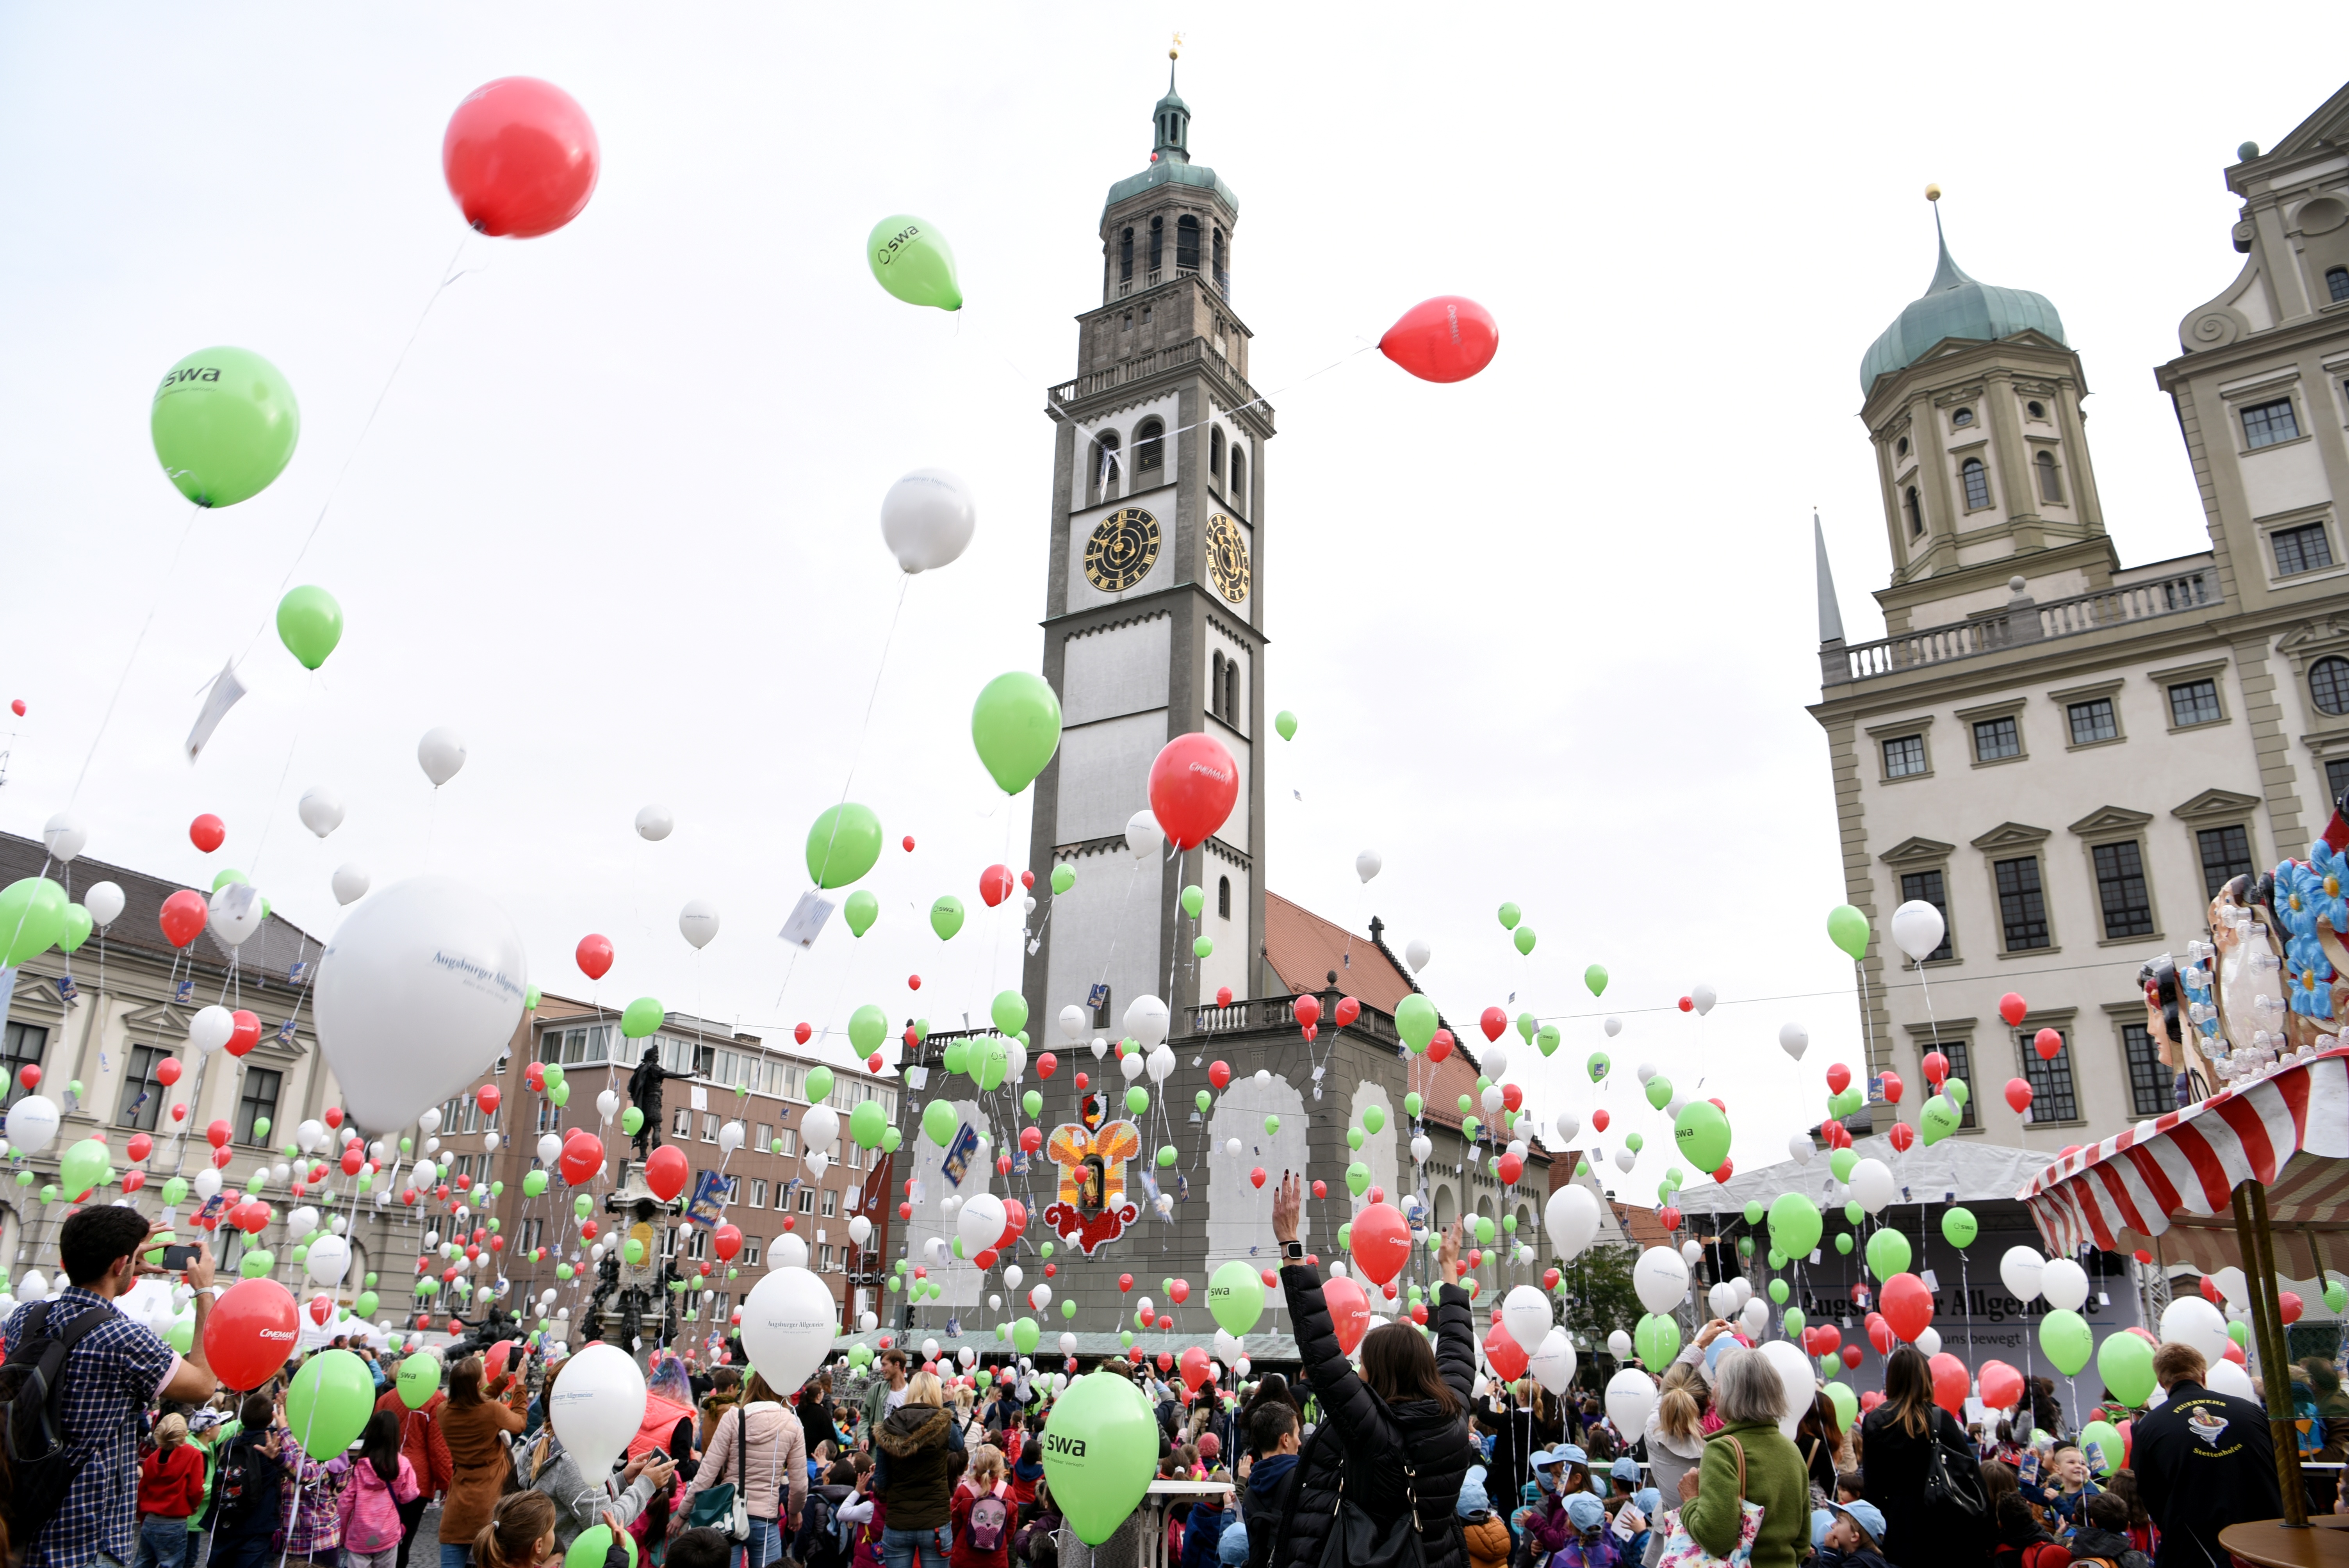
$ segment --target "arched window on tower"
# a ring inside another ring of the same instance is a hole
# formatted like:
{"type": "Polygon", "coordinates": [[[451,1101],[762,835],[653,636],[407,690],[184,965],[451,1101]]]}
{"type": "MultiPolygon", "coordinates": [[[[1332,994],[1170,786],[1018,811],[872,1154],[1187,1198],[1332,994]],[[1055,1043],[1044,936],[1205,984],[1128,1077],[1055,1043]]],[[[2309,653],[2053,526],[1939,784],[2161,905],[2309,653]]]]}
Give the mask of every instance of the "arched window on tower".
{"type": "Polygon", "coordinates": [[[1164,237],[1164,216],[1154,216],[1150,220],[1148,255],[1148,270],[1154,274],[1162,265],[1164,237]]]}
{"type": "Polygon", "coordinates": [[[1224,675],[1224,716],[1226,721],[1237,727],[1240,708],[1238,665],[1237,658],[1226,661],[1224,675]]]}
{"type": "Polygon", "coordinates": [[[1967,459],[1961,468],[1967,510],[1978,510],[1992,505],[1986,466],[1980,459],[1967,459]]]}
{"type": "Polygon", "coordinates": [[[2328,269],[2325,277],[2330,303],[2349,302],[2349,267],[2336,266],[2328,269]]]}
{"type": "Polygon", "coordinates": [[[1134,240],[1133,230],[1130,225],[1123,230],[1119,244],[1119,274],[1121,281],[1129,281],[1133,278],[1134,240]]]}
{"type": "Polygon", "coordinates": [[[2063,500],[2056,461],[2052,452],[2042,449],[2033,460],[2038,473],[2040,490],[2044,500],[2060,503],[2063,500]]]}
{"type": "Polygon", "coordinates": [[[1195,272],[1200,263],[1199,222],[1195,216],[1186,214],[1178,219],[1176,243],[1176,264],[1178,268],[1186,268],[1195,272]]]}
{"type": "Polygon", "coordinates": [[[1232,911],[1231,882],[1228,875],[1219,876],[1217,900],[1217,911],[1220,918],[1230,919],[1232,911]]]}
{"type": "Polygon", "coordinates": [[[1133,463],[1138,483],[1141,474],[1162,471],[1164,467],[1164,427],[1162,422],[1154,418],[1143,422],[1137,429],[1133,463]]]}
{"type": "Polygon", "coordinates": [[[1248,503],[1248,494],[1246,483],[1246,460],[1242,449],[1236,441],[1232,446],[1229,456],[1229,478],[1228,494],[1233,505],[1245,512],[1248,503]]]}
{"type": "Polygon", "coordinates": [[[1226,677],[1226,661],[1220,650],[1211,655],[1211,676],[1208,693],[1208,709],[1211,715],[1220,717],[1226,717],[1222,706],[1226,677]]]}
{"type": "Polygon", "coordinates": [[[1213,284],[1219,294],[1228,296],[1226,235],[1218,224],[1213,229],[1212,242],[1213,284]]]}
{"type": "Polygon", "coordinates": [[[1213,477],[1220,482],[1222,478],[1226,443],[1224,435],[1220,428],[1211,427],[1210,448],[1210,470],[1213,477]]]}
{"type": "Polygon", "coordinates": [[[1921,511],[1919,490],[1913,486],[1907,489],[1904,505],[1910,538],[1920,538],[1925,531],[1921,511]]]}
{"type": "Polygon", "coordinates": [[[1118,496],[1121,463],[1120,439],[1115,430],[1103,430],[1094,439],[1088,478],[1088,502],[1114,499],[1118,496]]]}

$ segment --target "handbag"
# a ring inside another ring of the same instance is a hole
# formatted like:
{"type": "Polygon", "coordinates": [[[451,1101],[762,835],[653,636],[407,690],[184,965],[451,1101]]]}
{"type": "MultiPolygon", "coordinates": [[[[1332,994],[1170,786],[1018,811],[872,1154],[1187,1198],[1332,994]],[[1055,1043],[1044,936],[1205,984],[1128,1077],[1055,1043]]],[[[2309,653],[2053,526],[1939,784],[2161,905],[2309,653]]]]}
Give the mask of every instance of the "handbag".
{"type": "MultiPolygon", "coordinates": [[[[744,1488],[729,1481],[716,1483],[695,1494],[686,1518],[687,1528],[717,1528],[732,1542],[748,1542],[751,1532],[744,1488]]],[[[735,1458],[738,1467],[747,1475],[747,1419],[740,1404],[734,1411],[737,1420],[735,1458]]]]}
{"type": "Polygon", "coordinates": [[[1346,1495],[1346,1466],[1341,1462],[1338,1471],[1337,1498],[1319,1568],[1425,1568],[1414,1470],[1407,1457],[1402,1461],[1409,1511],[1382,1524],[1346,1495]]]}
{"type": "Polygon", "coordinates": [[[1929,1450],[1921,1489],[1922,1502],[1929,1512],[1963,1521],[1980,1522],[1988,1517],[1987,1497],[1976,1467],[1951,1466],[1940,1439],[1939,1420],[1928,1429],[1929,1450]]]}
{"type": "Polygon", "coordinates": [[[1741,1443],[1732,1436],[1724,1439],[1736,1454],[1741,1519],[1737,1542],[1726,1556],[1715,1556],[1690,1535],[1678,1508],[1665,1514],[1663,1522],[1667,1533],[1658,1568],[1745,1568],[1749,1562],[1765,1514],[1762,1505],[1745,1498],[1746,1480],[1745,1459],[1741,1443]]]}

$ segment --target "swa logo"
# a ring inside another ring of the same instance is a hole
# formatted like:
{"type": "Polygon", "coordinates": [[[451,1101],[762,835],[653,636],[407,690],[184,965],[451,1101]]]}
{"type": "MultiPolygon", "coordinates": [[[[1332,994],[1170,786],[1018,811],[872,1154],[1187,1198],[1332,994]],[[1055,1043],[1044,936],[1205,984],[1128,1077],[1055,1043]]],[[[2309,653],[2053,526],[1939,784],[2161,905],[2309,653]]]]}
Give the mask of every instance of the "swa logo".
{"type": "Polygon", "coordinates": [[[1082,1439],[1048,1432],[1043,1439],[1046,1452],[1058,1453],[1070,1458],[1083,1458],[1086,1451],[1086,1442],[1082,1439]]]}

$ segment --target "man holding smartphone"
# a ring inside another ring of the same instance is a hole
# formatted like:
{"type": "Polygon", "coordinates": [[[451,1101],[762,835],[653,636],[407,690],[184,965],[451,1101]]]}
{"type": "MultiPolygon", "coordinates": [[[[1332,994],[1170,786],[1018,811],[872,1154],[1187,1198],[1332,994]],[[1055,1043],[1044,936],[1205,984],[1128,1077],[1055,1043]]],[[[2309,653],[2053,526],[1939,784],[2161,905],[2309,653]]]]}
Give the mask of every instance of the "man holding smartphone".
{"type": "Polygon", "coordinates": [[[148,1326],[125,1316],[112,1305],[140,1274],[164,1272],[140,1262],[160,1230],[127,1207],[97,1204],[68,1216],[59,1233],[60,1267],[70,1283],[48,1300],[19,1306],[5,1325],[7,1344],[20,1346],[32,1336],[74,1339],[60,1372],[61,1461],[68,1480],[55,1509],[27,1541],[23,1568],[57,1568],[89,1563],[101,1553],[129,1559],[138,1533],[139,1438],[143,1412],[160,1398],[202,1404],[218,1387],[202,1348],[214,1269],[209,1249],[199,1241],[184,1274],[194,1291],[195,1335],[191,1352],[182,1358],[148,1326]]]}

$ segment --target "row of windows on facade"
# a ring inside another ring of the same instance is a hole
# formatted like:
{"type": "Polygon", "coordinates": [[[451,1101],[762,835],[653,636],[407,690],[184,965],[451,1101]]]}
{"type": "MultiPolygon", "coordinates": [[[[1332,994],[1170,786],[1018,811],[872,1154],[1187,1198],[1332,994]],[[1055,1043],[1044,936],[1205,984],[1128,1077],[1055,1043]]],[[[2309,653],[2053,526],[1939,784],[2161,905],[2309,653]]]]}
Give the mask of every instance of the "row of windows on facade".
{"type": "MultiPolygon", "coordinates": [[[[1987,469],[1982,459],[1969,457],[1961,466],[1961,478],[1967,511],[1986,509],[1992,504],[1987,469]]],[[[2033,459],[2043,500],[2062,505],[2064,499],[2061,479],[2054,454],[2043,450],[2033,459]]],[[[1922,536],[1926,530],[1918,487],[1909,486],[1905,492],[1903,506],[1911,539],[1922,536]]]]}
{"type": "MultiPolygon", "coordinates": [[[[1246,508],[1245,455],[1236,443],[1228,446],[1222,428],[1209,425],[1209,469],[1211,478],[1223,488],[1236,508],[1246,508]],[[1225,483],[1226,461],[1229,469],[1228,484],[1225,483]]],[[[1164,425],[1154,418],[1143,421],[1135,430],[1133,466],[1138,486],[1143,474],[1163,475],[1164,465],[1164,425]]],[[[1115,430],[1104,430],[1095,437],[1092,489],[1102,495],[1112,494],[1123,475],[1121,438],[1115,430]]]]}
{"type": "MultiPolygon", "coordinates": [[[[1970,407],[1961,407],[1953,411],[1951,417],[1951,424],[1955,428],[1970,428],[1976,423],[1976,412],[1970,407]]],[[[2044,421],[2047,418],[2044,405],[2036,399],[2026,403],[2026,411],[2029,418],[2035,421],[2044,421]]],[[[1896,456],[1905,458],[1910,450],[1910,439],[1903,435],[1896,441],[1896,456]]]]}
{"type": "MultiPolygon", "coordinates": [[[[2063,1044],[2052,1057],[2042,1058],[2035,1045],[2040,1025],[2028,1022],[2011,1036],[2018,1071],[2033,1091],[2028,1115],[2033,1125],[2075,1123],[2082,1120],[2073,1059],[2074,1041],[2070,1030],[2057,1029],[2063,1044]]],[[[2131,1114],[2137,1118],[2158,1116],[2175,1109],[2173,1074],[2159,1061],[2158,1051],[2143,1022],[2124,1022],[2119,1028],[2121,1053],[2131,1099],[2131,1114]]],[[[1974,1087],[1971,1039],[1950,1038],[1927,1041],[1925,1048],[1939,1049],[1950,1062],[1950,1074],[1974,1087]]],[[[1977,1091],[1961,1109],[1961,1129],[1979,1129],[1977,1091]]]]}
{"type": "MultiPolygon", "coordinates": [[[[2180,728],[2218,722],[2223,717],[2214,678],[2169,685],[2168,697],[2173,727],[2180,728]]],[[[2073,746],[2085,746],[2121,738],[2113,699],[2100,696],[2066,705],[2066,724],[2073,746]]],[[[1971,727],[1973,755],[1978,763],[1998,761],[2023,756],[2018,716],[2009,715],[1976,721],[1971,727]]],[[[1882,742],[1885,776],[1891,779],[1922,776],[1930,770],[1922,733],[1889,738],[1882,742]]],[[[2312,688],[2318,703],[2327,713],[2349,713],[2349,660],[2324,659],[2311,672],[2312,688]],[[2344,707],[2324,707],[2329,702],[2340,702],[2344,707]]]]}
{"type": "MultiPolygon", "coordinates": [[[[715,1047],[681,1037],[654,1037],[660,1064],[670,1071],[691,1073],[714,1085],[785,1099],[804,1100],[808,1064],[769,1057],[759,1053],[715,1047]]],[[[611,1026],[546,1029],[541,1035],[537,1060],[566,1067],[609,1065],[632,1068],[626,1042],[614,1051],[611,1026]]],[[[873,1081],[840,1075],[828,1102],[844,1111],[869,1100],[878,1100],[894,1120],[896,1092],[873,1081]]]]}
{"type": "MultiPolygon", "coordinates": [[[[1175,223],[1175,264],[1178,269],[1196,272],[1200,263],[1201,224],[1195,216],[1185,213],[1175,223]]],[[[1154,274],[1161,270],[1165,241],[1164,218],[1162,214],[1150,218],[1143,239],[1146,248],[1147,270],[1154,274]]],[[[1135,271],[1137,231],[1130,224],[1122,229],[1117,244],[1120,282],[1131,282],[1135,271]]],[[[1211,228],[1212,274],[1220,287],[1226,273],[1226,240],[1219,224],[1211,228]]]]}

